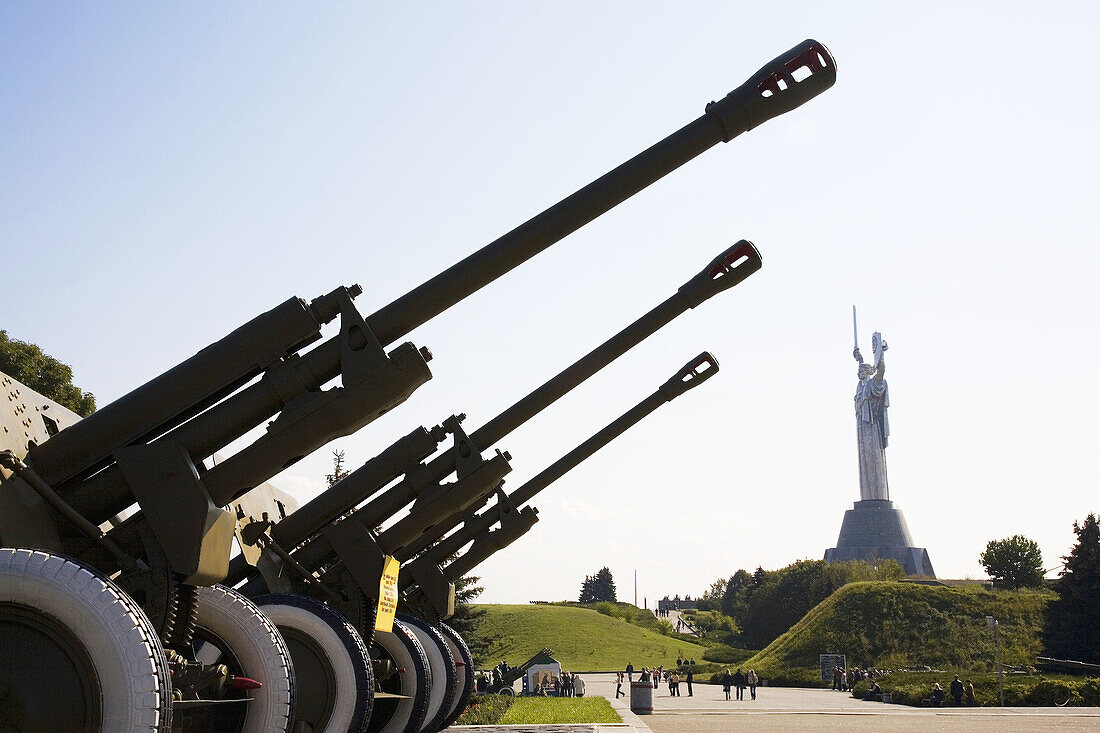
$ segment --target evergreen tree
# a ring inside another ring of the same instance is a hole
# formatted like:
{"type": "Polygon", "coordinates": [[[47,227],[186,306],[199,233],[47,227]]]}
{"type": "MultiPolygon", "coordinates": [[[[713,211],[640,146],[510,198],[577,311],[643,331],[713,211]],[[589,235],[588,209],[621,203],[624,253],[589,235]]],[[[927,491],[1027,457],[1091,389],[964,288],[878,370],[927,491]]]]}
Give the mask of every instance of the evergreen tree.
{"type": "Polygon", "coordinates": [[[753,582],[752,587],[760,587],[764,585],[767,579],[767,572],[760,565],[753,574],[753,582]]]}
{"type": "Polygon", "coordinates": [[[1060,597],[1049,604],[1042,637],[1046,654],[1053,657],[1100,664],[1100,587],[1100,524],[1096,515],[1090,513],[1081,525],[1076,522],[1072,525],[1078,541],[1068,556],[1064,557],[1065,566],[1054,586],[1060,597]]]}
{"type": "Polygon", "coordinates": [[[481,659],[489,646],[496,639],[477,633],[486,611],[473,605],[473,600],[483,592],[484,588],[478,585],[480,576],[464,576],[455,582],[455,614],[444,622],[450,626],[463,637],[475,659],[481,659]]]}
{"type": "Polygon", "coordinates": [[[604,566],[594,576],[586,576],[580,592],[579,603],[594,603],[603,601],[612,602],[617,602],[617,591],[612,575],[608,567],[604,566]]]}
{"type": "Polygon", "coordinates": [[[333,473],[327,474],[325,478],[328,486],[331,487],[344,478],[349,475],[348,471],[344,469],[345,453],[341,450],[335,450],[333,453],[333,473]]]}
{"type": "Polygon", "coordinates": [[[0,371],[82,416],[86,417],[96,410],[94,395],[84,391],[72,384],[72,371],[71,367],[44,353],[39,346],[9,338],[6,331],[0,329],[0,371]]]}

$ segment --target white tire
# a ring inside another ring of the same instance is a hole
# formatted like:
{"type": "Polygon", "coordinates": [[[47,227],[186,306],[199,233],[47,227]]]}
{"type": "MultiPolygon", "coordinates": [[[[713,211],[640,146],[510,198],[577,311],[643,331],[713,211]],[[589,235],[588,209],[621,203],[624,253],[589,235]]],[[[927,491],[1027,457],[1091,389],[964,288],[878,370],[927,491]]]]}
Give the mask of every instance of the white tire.
{"type": "Polygon", "coordinates": [[[461,715],[465,710],[475,690],[475,668],[474,661],[468,647],[460,635],[451,627],[445,623],[440,622],[436,626],[450,647],[457,669],[455,694],[448,713],[441,722],[441,730],[451,726],[461,715]]]}
{"type": "Polygon", "coordinates": [[[275,625],[249,600],[234,590],[221,586],[199,588],[197,599],[197,620],[193,649],[196,660],[208,664],[227,664],[231,674],[257,680],[263,687],[248,691],[249,700],[240,733],[288,733],[293,718],[294,702],[293,669],[290,654],[275,625]]]}
{"type": "Polygon", "coordinates": [[[421,728],[421,733],[435,733],[443,728],[443,722],[450,710],[455,697],[457,680],[455,659],[448,644],[440,632],[421,619],[402,613],[397,618],[409,627],[424,648],[432,676],[432,685],[424,724],[421,728]]]}
{"type": "Polygon", "coordinates": [[[423,647],[410,629],[400,621],[394,621],[392,632],[374,631],[371,652],[372,657],[390,661],[400,671],[389,679],[380,681],[381,691],[403,695],[400,699],[380,699],[376,697],[369,728],[372,733],[419,733],[425,719],[432,685],[431,671],[423,647]]]}
{"type": "Polygon", "coordinates": [[[91,730],[160,733],[171,728],[171,689],[165,654],[148,618],[121,589],[97,571],[77,561],[59,555],[32,550],[0,548],[0,681],[6,694],[0,702],[0,719],[17,731],[91,730]]]}
{"type": "Polygon", "coordinates": [[[257,606],[278,628],[291,653],[294,665],[297,703],[294,724],[314,733],[359,733],[367,729],[374,698],[374,683],[371,662],[361,636],[344,617],[318,601],[294,594],[271,594],[253,599],[257,606]]]}

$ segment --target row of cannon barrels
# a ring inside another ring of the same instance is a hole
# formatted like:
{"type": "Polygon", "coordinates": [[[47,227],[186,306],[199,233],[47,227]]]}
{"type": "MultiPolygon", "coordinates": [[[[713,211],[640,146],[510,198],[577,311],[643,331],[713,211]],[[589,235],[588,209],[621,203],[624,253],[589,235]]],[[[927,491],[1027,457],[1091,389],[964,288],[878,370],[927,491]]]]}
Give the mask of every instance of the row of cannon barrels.
{"type": "Polygon", "coordinates": [[[266,482],[291,464],[339,437],[353,433],[396,407],[431,377],[429,350],[397,340],[703,152],[798,106],[834,84],[836,64],[824,45],[810,39],[779,56],[691,123],[370,315],[362,316],[353,303],[361,287],[340,287],[308,302],[294,296],[83,420],[6,376],[0,469],[0,725],[23,731],[439,731],[451,725],[466,707],[474,688],[474,661],[463,639],[446,622],[454,614],[455,582],[529,531],[538,519],[534,496],[642,419],[718,373],[718,361],[707,351],[691,359],[656,390],[518,488],[505,491],[512,456],[495,446],[540,412],[682,314],[743,281],[762,266],[754,244],[738,240],[649,311],[475,430],[464,426],[464,414],[413,429],[303,506],[266,482]],[[262,435],[223,460],[218,453],[265,423],[262,435]],[[334,321],[338,332],[325,339],[321,329],[334,321]]]}

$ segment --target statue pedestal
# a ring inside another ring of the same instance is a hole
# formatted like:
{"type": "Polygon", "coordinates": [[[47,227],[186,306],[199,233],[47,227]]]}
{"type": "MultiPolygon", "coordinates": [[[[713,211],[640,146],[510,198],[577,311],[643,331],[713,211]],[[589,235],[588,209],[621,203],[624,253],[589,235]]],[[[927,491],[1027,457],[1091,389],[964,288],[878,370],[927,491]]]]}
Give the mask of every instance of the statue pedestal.
{"type": "Polygon", "coordinates": [[[827,549],[824,559],[829,562],[893,558],[902,566],[907,574],[935,578],[927,549],[914,546],[904,515],[890,500],[864,500],[855,503],[852,509],[846,510],[836,548],[827,549]]]}

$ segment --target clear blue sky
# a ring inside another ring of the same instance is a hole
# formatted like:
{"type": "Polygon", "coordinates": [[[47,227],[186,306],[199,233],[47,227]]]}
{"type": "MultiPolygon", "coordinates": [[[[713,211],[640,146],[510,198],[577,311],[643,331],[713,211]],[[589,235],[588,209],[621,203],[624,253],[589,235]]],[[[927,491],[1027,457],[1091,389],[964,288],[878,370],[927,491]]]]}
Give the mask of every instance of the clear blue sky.
{"type": "MultiPolygon", "coordinates": [[[[838,84],[822,97],[700,158],[409,336],[435,352],[434,378],[400,409],[336,445],[355,466],[413,427],[464,411],[475,428],[665,297],[732,241],[749,237],[763,253],[765,268],[735,290],[684,317],[497,446],[513,452],[513,489],[648,393],[704,347],[722,361],[721,375],[656,414],[540,496],[537,529],[481,568],[488,601],[574,597],[584,577],[607,563],[627,598],[637,568],[640,598],[699,592],[721,574],[821,556],[836,540],[844,510],[859,497],[852,408],[851,304],[860,306],[861,342],[880,329],[887,340],[892,434],[888,460],[892,494],[941,577],[982,576],[977,556],[989,539],[1021,533],[1038,540],[1049,568],[1071,547],[1071,522],[1097,510],[1097,237],[1095,33],[1100,24],[1095,4],[973,3],[962,4],[528,3],[409,3],[387,9],[360,3],[6,3],[0,6],[0,251],[6,277],[0,327],[73,365],[77,382],[105,404],[293,294],[311,298],[340,284],[361,283],[360,310],[371,312],[689,121],[772,57],[809,36],[828,44],[838,61],[838,84]]],[[[325,448],[275,480],[304,499],[319,491],[331,460],[325,448]]]]}

